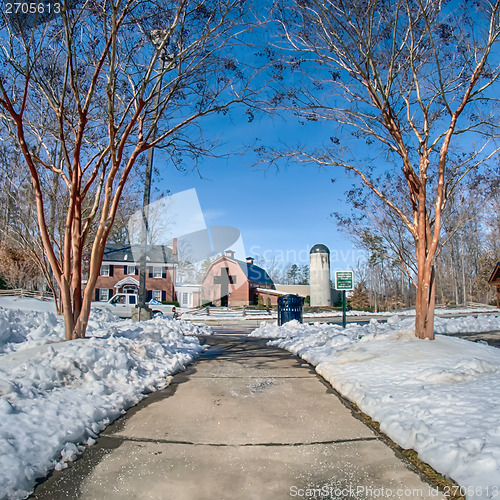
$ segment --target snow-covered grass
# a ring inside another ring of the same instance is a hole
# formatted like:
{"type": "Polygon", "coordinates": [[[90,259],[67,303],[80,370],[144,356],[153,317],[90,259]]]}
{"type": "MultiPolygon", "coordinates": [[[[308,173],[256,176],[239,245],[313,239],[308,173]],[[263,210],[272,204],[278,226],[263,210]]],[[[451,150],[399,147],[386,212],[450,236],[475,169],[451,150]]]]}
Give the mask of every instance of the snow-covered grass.
{"type": "MultiPolygon", "coordinates": [[[[490,306],[492,307],[478,307],[454,308],[436,307],[435,312],[436,316],[464,315],[481,314],[493,314],[500,313],[500,309],[490,306]]],[[[347,316],[357,317],[358,316],[391,317],[396,315],[408,317],[415,316],[415,309],[405,309],[395,312],[396,311],[369,312],[354,310],[347,311],[347,316]]],[[[310,318],[333,317],[342,316],[342,311],[338,310],[331,311],[305,312],[304,317],[310,318]]]]}
{"type": "MultiPolygon", "coordinates": [[[[272,338],[271,344],[287,349],[316,366],[316,371],[344,396],[358,405],[361,410],[380,423],[381,430],[402,447],[416,449],[420,458],[442,473],[454,479],[469,492],[468,498],[492,498],[500,496],[500,359],[500,350],[481,343],[473,343],[459,338],[437,335],[435,342],[419,340],[413,335],[413,318],[400,319],[396,315],[383,324],[373,320],[368,325],[348,324],[345,330],[338,326],[321,324],[302,325],[294,321],[279,327],[272,325],[263,325],[253,332],[252,336],[272,338]]],[[[476,318],[436,319],[436,333],[462,333],[500,330],[500,315],[476,318]]]]}
{"type": "MultiPolygon", "coordinates": [[[[129,320],[120,320],[107,311],[92,310],[87,339],[64,342],[64,331],[61,318],[41,308],[37,311],[0,308],[0,499],[25,498],[33,488],[37,478],[43,477],[52,469],[64,468],[66,462],[74,459],[86,444],[92,444],[99,432],[131,406],[143,399],[147,393],[160,389],[168,385],[170,375],[182,369],[203,350],[194,334],[211,333],[206,327],[197,327],[185,321],[159,317],[145,323],[134,323],[129,320]]],[[[31,307],[30,303],[24,299],[16,303],[22,307],[31,307]]]]}
{"type": "Polygon", "coordinates": [[[49,299],[43,300],[37,298],[33,298],[12,296],[2,296],[0,299],[0,306],[4,309],[12,309],[43,312],[47,312],[56,313],[56,310],[54,301],[49,299]]]}

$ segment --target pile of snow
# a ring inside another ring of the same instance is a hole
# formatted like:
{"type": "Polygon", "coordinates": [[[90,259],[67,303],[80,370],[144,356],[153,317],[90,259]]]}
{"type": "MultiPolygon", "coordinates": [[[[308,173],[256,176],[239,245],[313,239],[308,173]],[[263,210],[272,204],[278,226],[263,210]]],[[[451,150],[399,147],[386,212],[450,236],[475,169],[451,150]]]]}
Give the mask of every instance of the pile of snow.
{"type": "MultiPolygon", "coordinates": [[[[0,355],[14,351],[34,348],[46,344],[64,341],[65,337],[64,325],[60,317],[53,313],[39,311],[31,312],[27,315],[25,310],[3,308],[3,302],[0,302],[0,355]]],[[[87,337],[105,336],[117,329],[122,333],[128,330],[135,331],[138,325],[130,320],[122,320],[107,309],[92,308],[86,333],[87,337]]],[[[186,336],[197,335],[212,335],[212,330],[208,327],[196,327],[187,321],[179,320],[175,325],[175,329],[186,336]]]]}
{"type": "Polygon", "coordinates": [[[168,384],[170,375],[182,369],[203,350],[195,334],[208,333],[209,329],[197,327],[184,321],[160,317],[141,323],[118,319],[107,311],[93,311],[89,325],[89,338],[63,343],[64,334],[62,319],[48,312],[34,312],[0,309],[0,498],[18,499],[26,497],[33,488],[37,478],[43,477],[52,469],[64,468],[66,461],[73,460],[83,448],[83,444],[92,444],[98,433],[130,407],[144,398],[147,393],[163,388],[168,384]]]}
{"type": "MultiPolygon", "coordinates": [[[[252,336],[272,338],[271,344],[288,350],[316,366],[316,371],[344,396],[358,405],[361,410],[380,423],[381,430],[402,447],[416,450],[420,458],[467,489],[474,487],[474,498],[491,498],[499,493],[500,480],[500,350],[481,343],[473,343],[462,339],[438,335],[434,342],[418,340],[413,334],[413,319],[391,318],[385,325],[374,320],[368,325],[349,324],[345,330],[335,325],[302,325],[294,321],[279,327],[265,324],[253,332],[252,336]]],[[[458,333],[500,330],[500,315],[480,318],[436,319],[436,332],[458,333]]]]}

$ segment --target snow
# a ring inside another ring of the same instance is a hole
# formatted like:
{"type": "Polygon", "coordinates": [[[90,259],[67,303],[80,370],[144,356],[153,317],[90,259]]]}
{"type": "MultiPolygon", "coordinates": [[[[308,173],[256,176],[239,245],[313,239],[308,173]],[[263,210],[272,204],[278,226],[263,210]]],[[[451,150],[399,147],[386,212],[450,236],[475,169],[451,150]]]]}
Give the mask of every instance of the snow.
{"type": "MultiPolygon", "coordinates": [[[[465,315],[480,314],[496,314],[500,313],[500,309],[490,306],[488,307],[477,307],[455,308],[442,308],[436,307],[435,312],[436,316],[465,315]]],[[[386,317],[390,317],[396,314],[400,316],[410,317],[415,316],[415,309],[404,309],[406,310],[393,311],[369,312],[354,310],[347,311],[345,315],[354,317],[361,316],[386,317]]],[[[334,310],[332,311],[310,312],[304,313],[304,318],[338,317],[344,314],[339,310],[334,310]]]]}
{"type": "MultiPolygon", "coordinates": [[[[243,316],[243,309],[239,308],[232,308],[210,307],[210,315],[207,314],[206,308],[185,310],[182,315],[183,318],[189,320],[214,320],[218,319],[233,320],[268,320],[277,318],[277,311],[272,309],[270,314],[266,311],[250,309],[246,309],[246,316],[243,316]]],[[[493,307],[468,307],[466,308],[436,308],[436,316],[468,315],[499,314],[500,310],[493,307]]],[[[415,317],[415,309],[408,309],[396,312],[390,311],[376,313],[353,310],[345,312],[348,317],[369,317],[385,319],[396,315],[407,317],[415,317]]],[[[336,317],[342,317],[342,310],[329,310],[331,311],[308,312],[304,312],[303,316],[304,320],[325,319],[336,317]]]]}
{"type": "MultiPolygon", "coordinates": [[[[422,341],[413,336],[413,319],[393,316],[385,324],[373,320],[367,325],[349,324],[345,330],[336,325],[303,325],[293,321],[282,326],[264,325],[252,332],[251,336],[272,338],[270,343],[288,350],[314,365],[317,372],[345,397],[357,404],[361,410],[378,422],[382,431],[404,448],[411,448],[418,452],[419,458],[466,489],[474,487],[473,494],[467,498],[492,498],[499,494],[500,480],[500,350],[482,343],[475,343],[458,338],[436,335],[436,341],[422,341]]],[[[454,333],[500,331],[500,316],[491,315],[478,318],[436,318],[436,333],[454,333]]]]}
{"type": "Polygon", "coordinates": [[[24,499],[32,490],[37,479],[44,476],[51,470],[65,468],[67,462],[75,459],[86,445],[91,445],[99,433],[110,423],[151,392],[165,387],[170,382],[170,375],[182,369],[204,349],[194,335],[210,333],[210,329],[193,325],[184,321],[160,317],[141,323],[118,319],[108,311],[93,310],[89,321],[88,338],[65,342],[62,319],[43,307],[30,309],[33,299],[9,300],[2,297],[0,311],[0,451],[0,499],[24,499]],[[26,309],[14,309],[15,305],[26,309]]]}
{"type": "Polygon", "coordinates": [[[55,305],[54,301],[49,299],[45,300],[34,298],[21,297],[9,296],[2,296],[0,299],[0,306],[5,309],[12,309],[33,311],[46,312],[56,313],[55,305]]]}

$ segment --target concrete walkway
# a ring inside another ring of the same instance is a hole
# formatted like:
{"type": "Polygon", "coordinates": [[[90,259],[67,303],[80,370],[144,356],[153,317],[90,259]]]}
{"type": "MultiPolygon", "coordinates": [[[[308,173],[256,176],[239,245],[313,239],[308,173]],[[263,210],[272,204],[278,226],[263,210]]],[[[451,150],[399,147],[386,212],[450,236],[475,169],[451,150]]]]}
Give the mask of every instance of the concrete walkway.
{"type": "Polygon", "coordinates": [[[35,490],[34,498],[54,500],[72,498],[88,499],[247,500],[274,500],[296,498],[413,498],[445,498],[425,483],[400,460],[393,451],[347,409],[324,381],[303,361],[287,352],[265,346],[265,342],[243,336],[222,335],[205,339],[212,347],[193,367],[175,377],[168,388],[152,395],[104,431],[96,444],[85,452],[83,457],[64,471],[55,473],[35,490]]]}

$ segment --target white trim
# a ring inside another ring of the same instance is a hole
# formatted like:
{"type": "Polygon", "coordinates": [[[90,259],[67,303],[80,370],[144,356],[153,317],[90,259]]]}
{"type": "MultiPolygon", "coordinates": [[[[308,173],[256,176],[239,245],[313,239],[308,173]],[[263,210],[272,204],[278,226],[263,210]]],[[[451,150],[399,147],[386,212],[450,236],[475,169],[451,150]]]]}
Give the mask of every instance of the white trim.
{"type": "Polygon", "coordinates": [[[131,276],[128,276],[117,282],[114,286],[114,288],[118,290],[121,287],[125,285],[133,285],[139,287],[140,285],[139,281],[131,276]]]}
{"type": "Polygon", "coordinates": [[[288,293],[274,289],[256,288],[255,289],[256,291],[264,293],[268,293],[272,295],[285,295],[288,293]]]}
{"type": "MultiPolygon", "coordinates": [[[[130,265],[134,264],[135,266],[140,267],[140,262],[122,261],[103,261],[103,265],[130,265]]],[[[151,266],[156,266],[169,267],[174,268],[178,266],[178,263],[152,262],[148,261],[147,263],[148,267],[151,266]]]]}
{"type": "Polygon", "coordinates": [[[100,276],[107,277],[111,277],[111,267],[110,269],[111,264],[102,264],[100,270],[100,276]],[[104,273],[104,268],[107,268],[107,274],[104,273]]]}

